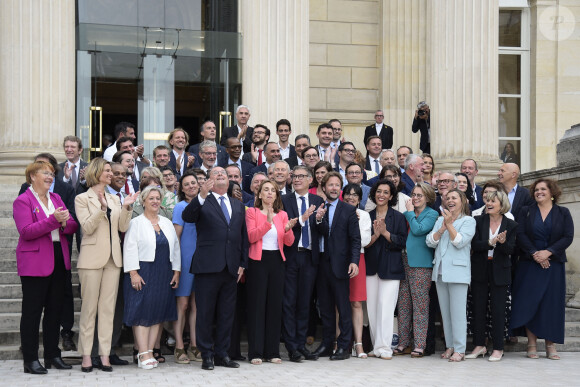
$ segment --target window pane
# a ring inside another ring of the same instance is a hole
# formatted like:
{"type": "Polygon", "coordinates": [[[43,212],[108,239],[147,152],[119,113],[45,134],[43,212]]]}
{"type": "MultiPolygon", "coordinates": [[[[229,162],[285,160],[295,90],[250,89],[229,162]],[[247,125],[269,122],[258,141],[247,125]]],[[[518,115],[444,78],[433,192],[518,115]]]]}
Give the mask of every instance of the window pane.
{"type": "Polygon", "coordinates": [[[511,55],[499,54],[499,61],[498,75],[499,87],[499,94],[520,94],[521,76],[521,55],[511,55]]]}
{"type": "Polygon", "coordinates": [[[499,151],[498,155],[503,162],[511,162],[520,165],[520,140],[499,140],[499,151]]]}
{"type": "Polygon", "coordinates": [[[516,97],[501,97],[499,100],[499,137],[520,137],[520,98],[516,97]]]}
{"type": "Polygon", "coordinates": [[[499,13],[499,47],[521,47],[521,26],[522,10],[501,10],[499,13]]]}

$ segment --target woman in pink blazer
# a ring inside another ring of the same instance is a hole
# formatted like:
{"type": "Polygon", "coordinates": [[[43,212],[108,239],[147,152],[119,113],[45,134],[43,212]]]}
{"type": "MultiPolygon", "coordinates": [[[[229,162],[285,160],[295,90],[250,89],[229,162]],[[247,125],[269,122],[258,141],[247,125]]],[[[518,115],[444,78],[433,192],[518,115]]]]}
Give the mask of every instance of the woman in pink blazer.
{"type": "Polygon", "coordinates": [[[53,366],[58,369],[68,369],[73,368],[62,361],[59,346],[60,319],[62,312],[62,299],[64,299],[66,270],[70,270],[71,264],[66,234],[73,234],[77,229],[77,225],[58,194],[49,192],[55,176],[55,171],[51,164],[43,161],[35,161],[26,168],[26,180],[30,187],[16,199],[13,205],[13,216],[20,236],[16,250],[17,268],[22,284],[22,311],[20,327],[21,344],[24,361],[24,373],[44,374],[53,366]],[[38,359],[40,318],[43,312],[43,342],[45,363],[43,368],[38,359]]]}
{"type": "Polygon", "coordinates": [[[263,358],[270,362],[277,364],[281,363],[279,348],[284,280],[285,272],[283,247],[292,245],[294,241],[294,236],[292,228],[297,222],[297,218],[289,220],[286,212],[282,210],[282,201],[276,183],[270,180],[264,180],[258,189],[254,208],[249,208],[246,212],[246,222],[250,246],[248,269],[246,275],[246,281],[248,301],[247,315],[248,337],[249,350],[248,357],[253,365],[261,364],[263,358]]]}

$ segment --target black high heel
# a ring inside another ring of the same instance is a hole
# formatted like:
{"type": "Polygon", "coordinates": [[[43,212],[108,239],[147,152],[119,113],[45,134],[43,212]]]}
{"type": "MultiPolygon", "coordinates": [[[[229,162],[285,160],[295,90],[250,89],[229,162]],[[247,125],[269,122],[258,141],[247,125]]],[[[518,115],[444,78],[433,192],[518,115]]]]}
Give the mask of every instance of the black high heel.
{"type": "Polygon", "coordinates": [[[54,364],[55,369],[67,370],[72,369],[71,365],[65,363],[61,357],[59,356],[60,357],[55,357],[51,359],[45,359],[45,368],[47,369],[51,369],[54,364]]]}

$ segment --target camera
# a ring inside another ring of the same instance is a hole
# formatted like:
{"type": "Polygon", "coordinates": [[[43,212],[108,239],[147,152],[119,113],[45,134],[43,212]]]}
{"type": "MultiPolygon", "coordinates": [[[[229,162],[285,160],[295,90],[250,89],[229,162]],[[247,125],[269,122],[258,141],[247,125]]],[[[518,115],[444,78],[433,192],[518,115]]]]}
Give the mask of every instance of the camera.
{"type": "Polygon", "coordinates": [[[419,111],[418,109],[418,116],[422,116],[426,115],[426,111],[424,109],[420,109],[419,111]]]}

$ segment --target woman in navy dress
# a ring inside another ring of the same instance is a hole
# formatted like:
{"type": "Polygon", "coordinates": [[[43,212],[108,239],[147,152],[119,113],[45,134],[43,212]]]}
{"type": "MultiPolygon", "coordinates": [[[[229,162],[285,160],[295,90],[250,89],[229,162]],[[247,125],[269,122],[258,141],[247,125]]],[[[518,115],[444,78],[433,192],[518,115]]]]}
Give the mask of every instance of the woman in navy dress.
{"type": "Polygon", "coordinates": [[[162,189],[155,186],[149,186],[141,193],[140,200],[144,208],[143,214],[131,220],[124,242],[124,269],[125,273],[124,288],[125,303],[124,316],[124,323],[128,326],[132,326],[135,339],[139,351],[138,364],[139,368],[150,369],[157,366],[158,362],[154,357],[153,350],[161,324],[165,321],[173,321],[177,320],[176,301],[173,289],[179,286],[181,266],[181,258],[179,241],[171,220],[159,215],[162,198],[162,189]]]}
{"type": "Polygon", "coordinates": [[[565,294],[566,290],[565,275],[566,249],[572,244],[574,233],[573,221],[569,210],[556,204],[561,192],[555,181],[543,177],[533,182],[530,191],[537,204],[527,207],[523,207],[520,212],[517,236],[522,252],[513,283],[513,300],[511,329],[520,329],[514,333],[523,333],[521,328],[525,328],[528,339],[527,358],[537,359],[537,338],[546,339],[546,356],[551,360],[560,360],[554,343],[564,343],[565,317],[565,294]]]}

